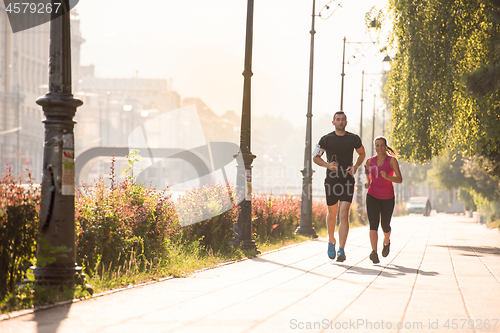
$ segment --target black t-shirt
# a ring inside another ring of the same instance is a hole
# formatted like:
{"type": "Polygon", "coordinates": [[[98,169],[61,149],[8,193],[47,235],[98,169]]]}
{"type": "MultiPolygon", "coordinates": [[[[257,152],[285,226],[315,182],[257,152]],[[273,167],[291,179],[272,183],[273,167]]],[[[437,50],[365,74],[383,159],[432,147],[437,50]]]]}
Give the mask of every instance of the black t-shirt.
{"type": "Polygon", "coordinates": [[[322,137],[319,142],[319,146],[326,151],[327,159],[328,162],[336,161],[339,165],[338,171],[332,171],[326,168],[326,179],[332,178],[335,179],[353,179],[353,176],[346,171],[347,168],[353,165],[353,154],[355,149],[359,149],[362,145],[360,137],[356,134],[346,131],[345,135],[339,137],[334,131],[322,137]]]}

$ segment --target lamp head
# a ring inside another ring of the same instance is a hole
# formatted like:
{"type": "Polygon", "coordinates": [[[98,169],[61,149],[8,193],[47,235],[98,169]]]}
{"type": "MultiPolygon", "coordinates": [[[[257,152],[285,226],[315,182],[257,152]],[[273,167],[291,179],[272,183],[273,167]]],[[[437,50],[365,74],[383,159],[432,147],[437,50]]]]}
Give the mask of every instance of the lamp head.
{"type": "Polygon", "coordinates": [[[370,40],[371,38],[373,42],[374,41],[379,38],[379,25],[377,20],[375,19],[373,19],[370,24],[369,29],[370,40]]]}
{"type": "Polygon", "coordinates": [[[386,55],[383,60],[383,68],[385,72],[387,72],[391,71],[391,60],[390,56],[386,55]]]}

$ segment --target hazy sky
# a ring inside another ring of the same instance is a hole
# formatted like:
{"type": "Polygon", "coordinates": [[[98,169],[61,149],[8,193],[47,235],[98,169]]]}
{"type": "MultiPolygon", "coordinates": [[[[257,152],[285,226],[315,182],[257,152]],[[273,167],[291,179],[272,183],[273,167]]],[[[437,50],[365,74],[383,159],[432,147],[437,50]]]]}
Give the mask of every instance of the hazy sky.
{"type": "MultiPolygon", "coordinates": [[[[81,31],[86,41],[82,47],[82,65],[95,64],[96,75],[102,77],[134,77],[137,70],[139,77],[172,79],[174,88],[183,97],[200,97],[219,115],[231,109],[241,114],[244,60],[247,0],[183,0],[147,0],[139,2],[128,0],[87,0],[79,2],[76,8],[81,17],[81,31]]],[[[258,115],[269,114],[289,118],[296,126],[305,126],[307,106],[312,1],[300,0],[255,0],[254,13],[252,99],[252,114],[258,115]]],[[[342,58],[342,40],[345,35],[348,41],[370,41],[364,22],[365,13],[374,5],[378,9],[384,9],[387,1],[351,0],[339,0],[341,6],[327,21],[316,16],[313,110],[314,115],[331,114],[340,108],[340,90],[342,58]]],[[[354,66],[346,65],[344,108],[352,123],[358,122],[360,106],[361,82],[361,70],[371,73],[379,73],[382,69],[383,54],[375,55],[377,50],[387,43],[382,36],[379,44],[369,50],[364,58],[354,66]]],[[[373,95],[376,89],[369,87],[365,93],[365,110],[373,110],[373,95]]],[[[376,83],[381,76],[372,76],[365,79],[365,88],[370,83],[376,83]]],[[[330,1],[316,0],[317,13],[330,1]]],[[[347,44],[346,59],[354,53],[353,47],[347,44]]],[[[390,27],[387,21],[382,30],[386,33],[390,27]]],[[[337,7],[333,1],[330,6],[337,7]]]]}

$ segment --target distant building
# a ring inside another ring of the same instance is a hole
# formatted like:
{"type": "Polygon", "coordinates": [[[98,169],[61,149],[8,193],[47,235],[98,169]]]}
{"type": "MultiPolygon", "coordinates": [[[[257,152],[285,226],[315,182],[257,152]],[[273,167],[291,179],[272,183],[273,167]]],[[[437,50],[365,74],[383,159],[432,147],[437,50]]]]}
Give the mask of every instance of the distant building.
{"type": "MultiPolygon", "coordinates": [[[[127,147],[130,133],[145,123],[157,125],[149,132],[151,144],[165,143],[170,147],[182,147],[195,137],[199,137],[195,142],[221,141],[239,143],[239,116],[230,110],[220,118],[200,98],[186,98],[182,101],[179,94],[173,91],[171,81],[167,79],[133,78],[96,78],[94,65],[80,66],[80,50],[85,41],[80,30],[80,18],[76,10],[71,11],[72,85],[73,95],[85,103],[77,109],[75,117],[75,157],[91,148],[103,146],[110,147],[118,146],[127,147]],[[170,114],[159,123],[156,117],[189,105],[195,105],[202,130],[193,132],[193,125],[170,114]]],[[[44,130],[42,109],[35,101],[48,92],[48,70],[50,23],[13,34],[3,2],[0,3],[0,172],[9,167],[17,175],[29,168],[36,184],[41,182],[43,155],[44,130]]],[[[106,170],[101,166],[92,176],[102,175],[106,170]]]]}
{"type": "Polygon", "coordinates": [[[36,182],[40,182],[41,178],[43,143],[44,131],[42,122],[43,114],[41,107],[36,104],[37,98],[45,94],[47,89],[48,79],[49,23],[13,34],[5,9],[4,3],[0,1],[0,159],[1,173],[9,166],[16,176],[29,168],[36,182]]]}
{"type": "Polygon", "coordinates": [[[228,111],[220,117],[213,111],[199,98],[194,98],[190,97],[182,99],[182,105],[183,107],[191,105],[195,105],[197,112],[199,116],[205,137],[207,142],[230,142],[239,144],[240,122],[239,116],[233,111],[228,111]]]}
{"type": "MultiPolygon", "coordinates": [[[[44,118],[42,108],[36,104],[36,100],[47,93],[48,87],[48,70],[50,23],[45,24],[19,32],[13,34],[3,2],[0,2],[0,165],[2,173],[8,166],[16,176],[29,169],[36,183],[41,182],[41,176],[43,156],[44,127],[42,122],[44,118]]],[[[80,34],[78,14],[73,9],[71,17],[73,76],[73,86],[77,85],[79,76],[79,67],[80,47],[84,40],[80,34]]]]}
{"type": "Polygon", "coordinates": [[[77,124],[75,128],[76,154],[91,148],[101,146],[119,146],[126,147],[128,143],[128,136],[132,130],[147,121],[165,112],[180,108],[180,96],[175,92],[171,90],[168,80],[164,79],[129,78],[100,78],[92,76],[92,70],[85,68],[82,73],[88,74],[80,80],[80,90],[74,94],[85,103],[79,108],[75,118],[77,124]]]}

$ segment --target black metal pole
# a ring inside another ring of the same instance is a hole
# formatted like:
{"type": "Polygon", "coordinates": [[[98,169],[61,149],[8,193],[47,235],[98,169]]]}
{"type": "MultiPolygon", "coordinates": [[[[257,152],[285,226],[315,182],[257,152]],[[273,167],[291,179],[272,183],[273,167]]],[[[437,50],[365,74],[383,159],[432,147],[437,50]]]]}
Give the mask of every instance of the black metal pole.
{"type": "MultiPolygon", "coordinates": [[[[341,90],[340,107],[340,111],[343,111],[343,105],[344,85],[344,80],[345,74],[344,70],[345,64],[345,50],[346,38],[344,35],[343,44],[343,56],[342,63],[341,82],[341,90]]],[[[340,221],[340,209],[338,209],[337,214],[337,223],[335,224],[339,225],[340,221]]]]}
{"type": "Polygon", "coordinates": [[[375,120],[376,98],[376,94],[374,94],[373,114],[372,129],[372,138],[371,142],[372,150],[372,155],[373,157],[375,153],[374,150],[374,142],[375,136],[374,138],[375,130],[375,120]]]}
{"type": "Polygon", "coordinates": [[[37,253],[37,259],[52,257],[56,260],[43,267],[39,266],[33,268],[35,278],[37,283],[46,284],[73,284],[77,275],[81,272],[81,268],[75,264],[75,221],[74,210],[75,206],[74,141],[74,118],[77,107],[83,105],[82,101],[73,98],[71,83],[71,47],[70,24],[70,9],[69,0],[56,0],[62,3],[63,15],[56,18],[53,11],[50,26],[49,88],[48,94],[36,101],[42,107],[46,118],[43,122],[45,127],[45,135],[43,159],[42,192],[40,215],[40,226],[41,238],[38,244],[37,253]],[[61,253],[54,253],[54,247],[64,247],[65,251],[61,253]]]}
{"type": "Polygon", "coordinates": [[[344,37],[343,42],[343,57],[342,64],[341,83],[341,92],[340,107],[340,111],[343,111],[343,104],[344,86],[344,80],[345,72],[344,74],[345,56],[345,51],[346,37],[344,37]]]}
{"type": "MultiPolygon", "coordinates": [[[[364,172],[364,168],[359,168],[358,171],[357,193],[358,211],[361,212],[362,202],[362,186],[363,188],[362,179],[362,175],[364,172]]],[[[360,116],[360,126],[359,135],[362,141],[363,139],[363,101],[364,101],[363,97],[364,81],[364,69],[362,72],[361,97],[361,101],[360,116]]]]}
{"type": "Polygon", "coordinates": [[[382,136],[386,137],[385,136],[385,110],[383,110],[382,113],[383,119],[382,117],[383,122],[382,125],[382,136]]]}
{"type": "Polygon", "coordinates": [[[301,235],[309,236],[314,238],[318,237],[312,224],[312,175],[314,171],[312,168],[312,150],[311,146],[312,136],[312,106],[313,84],[314,45],[315,25],[315,0],[313,0],[312,19],[312,27],[310,32],[311,36],[310,55],[309,80],[309,85],[307,117],[305,145],[304,162],[304,169],[301,171],[303,178],[300,224],[295,233],[301,235]]]}
{"type": "Polygon", "coordinates": [[[23,171],[21,166],[21,162],[20,155],[21,155],[20,148],[20,136],[21,132],[20,111],[20,100],[19,81],[17,81],[16,105],[17,110],[16,111],[16,125],[17,129],[16,134],[16,151],[15,155],[16,167],[16,177],[22,174],[23,171]]]}
{"type": "Polygon", "coordinates": [[[251,179],[252,161],[257,157],[251,153],[251,90],[252,64],[253,21],[253,14],[254,0],[248,0],[247,11],[246,39],[245,50],[245,66],[243,74],[244,78],[243,100],[241,124],[240,145],[240,152],[243,162],[237,158],[237,195],[240,201],[239,205],[240,209],[238,220],[233,226],[233,238],[230,244],[246,250],[254,250],[258,251],[255,242],[252,238],[252,227],[251,223],[252,213],[252,181],[251,179]]]}

